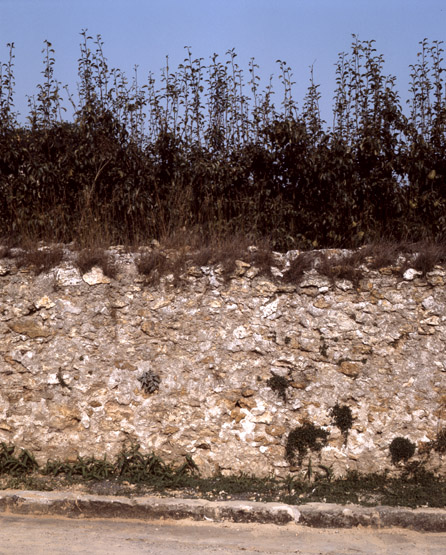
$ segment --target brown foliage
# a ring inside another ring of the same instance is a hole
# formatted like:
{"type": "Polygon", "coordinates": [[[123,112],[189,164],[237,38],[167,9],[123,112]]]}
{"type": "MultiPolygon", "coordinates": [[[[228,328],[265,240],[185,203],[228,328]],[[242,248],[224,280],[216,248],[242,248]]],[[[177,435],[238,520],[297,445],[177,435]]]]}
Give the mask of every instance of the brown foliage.
{"type": "Polygon", "coordinates": [[[290,283],[298,285],[302,279],[305,271],[311,270],[314,266],[315,256],[313,252],[303,252],[291,261],[290,266],[287,271],[283,274],[283,278],[286,283],[290,283]]]}
{"type": "Polygon", "coordinates": [[[354,255],[328,257],[324,252],[319,258],[317,269],[319,273],[328,277],[333,284],[338,280],[343,280],[343,279],[351,281],[355,287],[359,287],[359,283],[363,276],[363,272],[356,265],[362,257],[361,255],[359,258],[354,255]]]}
{"type": "Polygon", "coordinates": [[[417,253],[410,266],[419,271],[424,275],[434,269],[436,265],[445,264],[446,262],[446,243],[442,244],[436,244],[424,242],[417,246],[417,253]]]}
{"type": "Polygon", "coordinates": [[[83,274],[89,272],[94,267],[100,267],[105,275],[111,278],[115,278],[117,274],[117,269],[114,261],[111,256],[103,248],[92,248],[90,249],[83,249],[77,254],[76,261],[77,266],[83,274]]]}
{"type": "Polygon", "coordinates": [[[32,248],[24,251],[17,257],[17,267],[31,267],[36,275],[46,272],[59,264],[62,260],[64,255],[63,253],[63,249],[59,247],[45,247],[41,248],[32,248]]]}

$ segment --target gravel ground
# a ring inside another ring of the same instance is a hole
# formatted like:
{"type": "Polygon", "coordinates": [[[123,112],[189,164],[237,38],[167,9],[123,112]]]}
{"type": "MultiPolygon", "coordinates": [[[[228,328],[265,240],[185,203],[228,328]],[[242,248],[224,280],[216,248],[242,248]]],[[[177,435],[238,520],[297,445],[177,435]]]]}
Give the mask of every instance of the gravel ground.
{"type": "Polygon", "coordinates": [[[251,554],[279,554],[284,553],[311,554],[442,555],[446,553],[446,533],[424,533],[398,529],[375,530],[362,528],[346,529],[315,529],[292,524],[281,526],[266,524],[215,523],[203,522],[179,521],[146,522],[112,519],[73,520],[64,518],[2,515],[0,519],[0,553],[11,555],[40,555],[71,554],[96,555],[101,554],[116,555],[152,554],[163,555],[207,553],[232,554],[236,553],[251,554]]]}

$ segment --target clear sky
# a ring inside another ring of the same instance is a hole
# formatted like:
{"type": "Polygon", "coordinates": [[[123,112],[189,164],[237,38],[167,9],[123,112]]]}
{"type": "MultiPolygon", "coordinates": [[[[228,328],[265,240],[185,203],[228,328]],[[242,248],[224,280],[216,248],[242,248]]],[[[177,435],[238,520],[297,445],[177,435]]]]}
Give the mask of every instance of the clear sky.
{"type": "MultiPolygon", "coordinates": [[[[295,84],[295,97],[300,107],[309,82],[309,66],[314,65],[314,73],[322,95],[321,109],[323,117],[331,124],[331,110],[335,81],[335,64],[341,51],[349,51],[353,32],[362,40],[376,39],[377,52],[384,54],[386,74],[396,75],[398,90],[404,100],[408,96],[409,64],[415,63],[420,41],[425,37],[431,40],[446,40],[446,0],[0,0],[0,60],[5,63],[8,54],[6,43],[15,42],[16,107],[23,115],[27,115],[26,95],[35,95],[37,83],[41,82],[43,40],[49,40],[55,49],[55,77],[74,91],[77,77],[77,60],[79,56],[80,30],[87,28],[90,35],[101,34],[105,43],[104,50],[110,66],[120,68],[131,78],[133,68],[137,63],[140,82],[152,71],[157,78],[168,54],[171,67],[175,69],[185,56],[184,46],[191,46],[194,58],[203,57],[206,62],[214,52],[223,57],[228,49],[235,48],[239,65],[247,71],[249,59],[253,56],[260,67],[259,71],[265,86],[270,74],[278,74],[277,58],[286,61],[293,69],[295,84]]],[[[275,88],[278,103],[280,90],[275,88]]]]}

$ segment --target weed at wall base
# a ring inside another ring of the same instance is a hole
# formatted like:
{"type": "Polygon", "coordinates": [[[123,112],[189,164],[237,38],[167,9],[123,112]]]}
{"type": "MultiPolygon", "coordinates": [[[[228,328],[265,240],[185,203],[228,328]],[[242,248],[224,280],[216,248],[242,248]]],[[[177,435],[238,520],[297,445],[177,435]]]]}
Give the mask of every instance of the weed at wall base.
{"type": "Polygon", "coordinates": [[[304,479],[291,475],[279,478],[273,476],[259,477],[244,473],[229,476],[217,475],[207,478],[201,477],[192,457],[187,455],[182,463],[175,465],[167,463],[153,453],[142,453],[138,445],[124,446],[113,461],[105,455],[101,458],[80,456],[74,461],[50,460],[40,468],[30,451],[2,443],[0,449],[0,488],[43,490],[62,489],[73,485],[82,486],[90,493],[104,493],[118,495],[150,494],[155,491],[162,494],[204,499],[245,499],[261,501],[275,501],[297,505],[310,502],[353,503],[368,506],[373,505],[445,507],[446,481],[424,470],[413,473],[403,473],[398,477],[390,478],[386,472],[368,475],[351,472],[340,478],[333,477],[331,469],[320,465],[309,464],[304,479]]]}

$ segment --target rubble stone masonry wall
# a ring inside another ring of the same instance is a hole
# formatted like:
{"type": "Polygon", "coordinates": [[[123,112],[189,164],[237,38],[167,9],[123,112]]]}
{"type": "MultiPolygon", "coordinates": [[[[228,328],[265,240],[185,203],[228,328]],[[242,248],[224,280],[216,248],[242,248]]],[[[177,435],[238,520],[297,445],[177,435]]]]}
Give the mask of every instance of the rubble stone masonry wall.
{"type": "MultiPolygon", "coordinates": [[[[331,282],[312,269],[297,286],[261,277],[255,268],[239,260],[233,278],[225,281],[218,267],[190,267],[179,288],[169,275],[157,286],[148,286],[136,269],[134,255],[118,247],[113,250],[119,268],[115,279],[107,278],[98,267],[83,275],[69,259],[50,271],[36,276],[29,268],[18,268],[13,257],[0,259],[0,441],[32,450],[39,462],[90,455],[114,457],[126,444],[138,443],[144,452],[154,452],[169,461],[179,462],[189,453],[204,475],[221,472],[283,475],[306,470],[310,456],[314,470],[321,464],[340,475],[351,469],[366,472],[393,469],[388,446],[395,437],[406,437],[416,445],[415,461],[446,425],[446,272],[438,266],[424,277],[410,270],[401,278],[385,268],[378,271],[367,270],[357,287],[348,281],[331,282]],[[308,422],[329,432],[328,443],[319,453],[309,451],[300,463],[287,460],[285,454],[289,433],[308,422]],[[354,420],[346,438],[334,421],[332,409],[336,405],[350,408],[354,420]]],[[[445,475],[444,455],[433,450],[427,465],[445,475]]],[[[275,255],[286,262],[294,253],[275,255]]]]}

